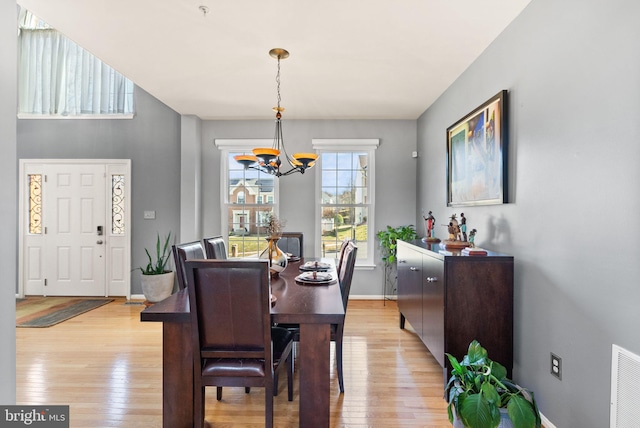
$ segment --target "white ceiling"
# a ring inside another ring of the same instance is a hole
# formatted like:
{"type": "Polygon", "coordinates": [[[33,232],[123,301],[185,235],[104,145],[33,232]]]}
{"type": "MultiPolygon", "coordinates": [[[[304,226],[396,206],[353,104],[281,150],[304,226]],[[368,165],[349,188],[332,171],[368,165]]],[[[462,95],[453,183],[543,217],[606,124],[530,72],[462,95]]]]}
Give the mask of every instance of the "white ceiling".
{"type": "Polygon", "coordinates": [[[18,0],[20,4],[78,43],[180,114],[197,116],[203,119],[271,119],[274,114],[271,108],[276,105],[276,60],[267,55],[271,48],[286,48],[292,56],[281,62],[281,93],[284,119],[417,119],[528,4],[530,0],[247,0],[55,0],[18,0]],[[199,6],[206,6],[209,12],[204,15],[199,6]]]}

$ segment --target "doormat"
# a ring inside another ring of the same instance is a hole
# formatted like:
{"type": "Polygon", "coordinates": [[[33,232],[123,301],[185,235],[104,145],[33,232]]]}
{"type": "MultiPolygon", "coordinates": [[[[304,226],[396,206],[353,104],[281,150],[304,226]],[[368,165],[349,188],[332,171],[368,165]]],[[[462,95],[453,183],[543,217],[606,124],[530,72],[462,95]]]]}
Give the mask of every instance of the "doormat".
{"type": "Polygon", "coordinates": [[[29,297],[29,298],[17,300],[16,305],[16,327],[49,327],[106,304],[115,300],[108,298],[90,298],[68,297],[29,297]]]}

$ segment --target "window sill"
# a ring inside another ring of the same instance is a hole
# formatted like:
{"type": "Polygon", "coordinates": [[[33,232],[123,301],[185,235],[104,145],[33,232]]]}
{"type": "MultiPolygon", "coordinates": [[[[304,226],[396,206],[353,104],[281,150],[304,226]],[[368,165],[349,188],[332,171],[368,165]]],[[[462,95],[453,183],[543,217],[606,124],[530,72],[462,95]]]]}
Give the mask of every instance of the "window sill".
{"type": "Polygon", "coordinates": [[[97,114],[75,115],[41,115],[35,114],[19,113],[17,116],[18,119],[80,119],[133,119],[136,114],[97,114]]]}

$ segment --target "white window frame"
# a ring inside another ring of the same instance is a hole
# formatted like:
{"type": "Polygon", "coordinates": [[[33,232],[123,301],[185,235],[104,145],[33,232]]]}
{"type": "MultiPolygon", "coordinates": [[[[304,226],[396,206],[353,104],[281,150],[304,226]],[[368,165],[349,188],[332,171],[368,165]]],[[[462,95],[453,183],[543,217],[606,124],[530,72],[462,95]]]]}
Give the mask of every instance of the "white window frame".
{"type": "MultiPolygon", "coordinates": [[[[213,144],[221,151],[220,174],[221,172],[220,186],[221,232],[221,234],[227,243],[229,242],[228,230],[229,230],[228,218],[229,200],[228,196],[229,174],[229,152],[242,152],[251,153],[252,149],[256,147],[270,147],[273,143],[273,139],[215,139],[213,144]]],[[[274,193],[273,212],[279,216],[279,181],[274,175],[274,193]]],[[[256,204],[257,206],[270,204],[264,200],[262,204],[256,204]]]]}
{"type": "MultiPolygon", "coordinates": [[[[52,98],[58,97],[65,101],[66,110],[51,113],[27,111],[20,110],[24,102],[28,104],[35,100],[26,94],[34,92],[40,92],[26,83],[29,78],[39,81],[51,78],[48,74],[42,72],[43,66],[40,57],[41,52],[29,52],[22,57],[22,40],[18,38],[18,50],[19,54],[18,65],[19,70],[18,89],[19,100],[17,117],[21,119],[133,119],[135,115],[135,84],[129,79],[63,34],[21,6],[18,21],[18,31],[48,31],[57,35],[62,46],[68,43],[68,48],[65,52],[65,68],[55,75],[65,83],[55,87],[65,88],[59,90],[52,98]],[[123,97],[126,101],[126,105],[130,106],[131,111],[110,113],[86,112],[79,112],[83,107],[87,110],[87,103],[76,101],[79,107],[69,107],[69,100],[75,97],[81,99],[88,93],[93,93],[93,110],[95,105],[102,104],[115,93],[120,93],[113,84],[101,85],[107,79],[121,78],[125,87],[123,97]],[[68,58],[84,57],[84,61],[76,61],[85,65],[82,73],[74,73],[66,68],[70,68],[68,58]],[[69,95],[68,86],[82,86],[81,90],[71,91],[73,96],[69,95]],[[89,89],[89,87],[105,87],[100,91],[89,89]],[[96,72],[97,69],[104,70],[105,74],[96,72]],[[95,76],[100,73],[100,77],[95,76]]],[[[47,94],[51,88],[45,88],[47,94]]],[[[44,48],[44,54],[49,53],[44,48]]],[[[47,105],[48,110],[53,106],[47,105]]]]}
{"type": "MultiPolygon", "coordinates": [[[[358,258],[356,261],[356,267],[360,268],[375,269],[374,255],[375,251],[375,234],[374,230],[375,220],[375,154],[376,150],[379,145],[379,139],[312,139],[312,148],[320,155],[324,152],[332,153],[339,152],[367,152],[369,157],[368,174],[368,181],[367,179],[369,201],[365,204],[369,209],[367,220],[367,248],[359,251],[359,255],[365,252],[366,258],[358,258]]],[[[322,171],[321,156],[319,156],[316,167],[316,198],[315,231],[316,253],[318,257],[322,255],[322,232],[321,222],[322,190],[321,186],[322,182],[322,171]]]]}

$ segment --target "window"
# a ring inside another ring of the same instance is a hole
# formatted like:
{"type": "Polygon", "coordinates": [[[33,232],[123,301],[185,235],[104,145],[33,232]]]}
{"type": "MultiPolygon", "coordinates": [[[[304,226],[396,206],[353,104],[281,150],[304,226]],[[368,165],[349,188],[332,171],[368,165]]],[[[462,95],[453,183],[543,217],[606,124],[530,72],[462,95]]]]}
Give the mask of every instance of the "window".
{"type": "Polygon", "coordinates": [[[318,168],[316,173],[318,194],[317,219],[318,240],[322,257],[337,257],[342,241],[346,238],[353,239],[358,246],[357,265],[374,266],[374,232],[368,225],[373,224],[374,208],[374,190],[375,150],[378,145],[378,139],[347,139],[345,140],[313,140],[313,148],[319,152],[318,168]]]}
{"type": "Polygon", "coordinates": [[[112,118],[130,118],[133,114],[133,82],[111,68],[25,9],[21,9],[19,17],[19,34],[18,41],[19,63],[19,98],[18,103],[20,118],[44,117],[49,118],[91,117],[102,116],[112,118]]]}
{"type": "MultiPolygon", "coordinates": [[[[272,212],[277,213],[277,197],[278,185],[277,178],[268,174],[252,169],[246,169],[234,160],[234,155],[251,153],[251,148],[266,144],[263,140],[216,140],[215,144],[222,152],[221,170],[222,226],[223,235],[227,234],[229,253],[231,257],[257,257],[266,246],[266,226],[268,222],[268,215],[272,212]]],[[[267,144],[271,146],[271,139],[267,144]]]]}

